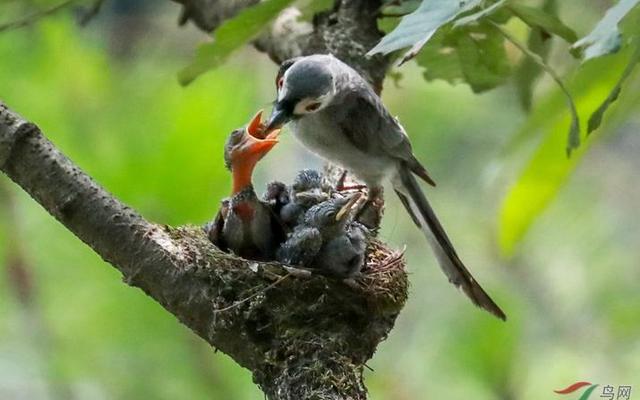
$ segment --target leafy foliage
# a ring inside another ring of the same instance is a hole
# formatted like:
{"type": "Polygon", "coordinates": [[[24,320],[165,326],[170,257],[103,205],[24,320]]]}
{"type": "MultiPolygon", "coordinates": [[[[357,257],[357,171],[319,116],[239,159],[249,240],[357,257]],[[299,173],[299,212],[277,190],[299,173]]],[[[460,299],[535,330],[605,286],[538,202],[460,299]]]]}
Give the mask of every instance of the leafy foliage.
{"type": "Polygon", "coordinates": [[[473,91],[477,93],[492,89],[504,83],[510,74],[510,66],[507,60],[503,37],[497,32],[495,27],[486,23],[473,26],[466,26],[456,29],[451,29],[436,36],[432,42],[427,45],[417,58],[418,64],[425,68],[424,75],[427,80],[443,79],[451,83],[463,81],[470,85],[473,91]]]}
{"type": "Polygon", "coordinates": [[[597,129],[601,125],[604,114],[607,110],[618,98],[621,92],[623,83],[631,74],[636,66],[640,61],[640,43],[636,43],[635,50],[624,71],[612,90],[607,97],[590,117],[588,123],[588,133],[590,133],[597,129]]]}
{"type": "Polygon", "coordinates": [[[558,85],[566,97],[570,112],[571,120],[566,150],[568,155],[580,145],[580,121],[573,98],[571,94],[555,71],[551,68],[536,54],[528,50],[524,45],[519,42],[512,36],[503,29],[498,27],[498,28],[503,35],[526,55],[534,61],[550,75],[558,85]]]}
{"type": "MultiPolygon", "coordinates": [[[[552,93],[535,107],[517,137],[525,139],[538,132],[543,133],[540,142],[535,148],[531,157],[519,173],[517,179],[509,188],[500,208],[498,238],[502,254],[509,256],[514,253],[518,245],[535,220],[557,194],[569,176],[593,142],[589,140],[568,160],[560,149],[563,138],[556,133],[568,121],[560,106],[562,99],[561,93],[552,93]]],[[[621,53],[614,62],[602,60],[584,67],[572,81],[570,88],[575,95],[578,113],[581,118],[585,118],[594,107],[615,83],[620,70],[624,68],[627,57],[621,53]]]]}
{"type": "Polygon", "coordinates": [[[617,24],[640,2],[640,0],[619,0],[621,1],[608,10],[605,15],[591,32],[574,44],[574,48],[584,52],[584,59],[587,60],[616,52],[620,49],[622,42],[622,38],[617,24]]]}
{"type": "Polygon", "coordinates": [[[577,37],[576,33],[562,22],[559,18],[554,15],[537,8],[531,7],[516,3],[508,4],[508,9],[515,15],[532,28],[537,28],[550,34],[554,34],[562,38],[571,44],[576,41],[577,37]]]}
{"type": "Polygon", "coordinates": [[[196,53],[195,60],[181,71],[178,76],[179,82],[183,85],[187,85],[203,73],[220,65],[236,50],[260,33],[269,22],[277,16],[279,12],[289,5],[294,0],[267,0],[244,10],[234,18],[224,23],[216,32],[214,42],[201,44],[196,53]]]}
{"type": "Polygon", "coordinates": [[[510,72],[510,66],[507,60],[504,44],[504,38],[496,34],[496,28],[488,24],[482,24],[477,26],[468,28],[463,30],[457,43],[457,47],[460,59],[460,63],[463,74],[466,80],[475,92],[480,92],[491,89],[504,83],[510,72]]]}
{"type": "MultiPolygon", "coordinates": [[[[521,106],[526,111],[530,111],[532,103],[533,91],[535,82],[543,72],[543,68],[530,57],[523,57],[519,64],[514,71],[514,83],[521,106]]],[[[539,26],[532,26],[527,42],[527,47],[531,52],[537,54],[546,64],[551,47],[551,35],[545,30],[539,26]]],[[[557,0],[546,0],[541,9],[548,14],[554,14],[557,7],[557,0]]]]}
{"type": "MultiPolygon", "coordinates": [[[[557,136],[553,136],[561,120],[557,115],[557,103],[555,106],[541,105],[539,113],[534,111],[523,128],[515,137],[520,140],[541,129],[546,129],[543,139],[537,147],[532,157],[523,169],[505,197],[500,213],[499,243],[504,254],[511,254],[536,219],[558,192],[570,174],[578,164],[575,159],[565,160],[559,159],[553,144],[557,145],[557,136]]],[[[579,90],[583,93],[577,93],[578,117],[582,119],[588,119],[588,134],[601,127],[603,116],[620,95],[624,84],[640,61],[640,30],[638,23],[640,12],[635,13],[621,34],[618,28],[618,23],[623,17],[619,9],[613,15],[619,17],[614,24],[611,10],[588,36],[575,43],[574,47],[582,47],[588,37],[594,47],[586,47],[585,52],[586,59],[591,61],[582,67],[572,85],[572,91],[579,90]],[[597,57],[617,50],[617,46],[606,48],[606,44],[619,43],[623,34],[629,38],[631,52],[613,60],[600,59],[597,57]]],[[[592,139],[579,151],[575,158],[580,158],[589,146],[592,139]]],[[[627,3],[625,15],[631,11],[627,3]]],[[[622,1],[613,8],[622,6],[622,1]]]]}
{"type": "Polygon", "coordinates": [[[379,53],[387,54],[396,50],[411,46],[411,48],[402,58],[402,63],[414,57],[436,32],[441,27],[445,24],[455,19],[458,15],[479,5],[482,0],[462,0],[458,1],[440,0],[430,0],[428,1],[423,1],[417,10],[410,14],[404,17],[394,31],[384,37],[374,48],[369,51],[368,55],[373,55],[379,53]]]}

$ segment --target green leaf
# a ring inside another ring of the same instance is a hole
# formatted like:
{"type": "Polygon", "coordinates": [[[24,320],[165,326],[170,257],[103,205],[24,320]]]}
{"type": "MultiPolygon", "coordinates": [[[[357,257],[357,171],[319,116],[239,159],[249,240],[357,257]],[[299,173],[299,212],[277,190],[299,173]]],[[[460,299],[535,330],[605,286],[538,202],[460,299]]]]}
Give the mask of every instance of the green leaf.
{"type": "Polygon", "coordinates": [[[503,38],[494,26],[486,24],[483,24],[470,30],[468,34],[462,34],[459,39],[457,47],[460,65],[465,79],[475,93],[478,93],[495,88],[505,82],[511,71],[510,65],[508,61],[503,38]]]}
{"type": "Polygon", "coordinates": [[[234,18],[225,22],[215,31],[215,41],[200,45],[196,52],[195,60],[179,72],[178,77],[180,84],[187,85],[200,75],[222,64],[233,52],[259,34],[265,26],[294,0],[266,0],[244,10],[234,18]]]}
{"type": "Polygon", "coordinates": [[[463,81],[471,86],[473,91],[477,93],[489,90],[505,82],[511,71],[504,45],[504,39],[495,27],[487,23],[476,24],[455,29],[440,29],[418,55],[416,60],[420,66],[424,67],[424,77],[428,80],[441,79],[453,84],[463,81]]]}
{"type": "Polygon", "coordinates": [[[622,86],[625,81],[631,74],[636,66],[640,61],[640,43],[636,43],[634,51],[625,69],[616,84],[607,97],[590,117],[588,123],[588,134],[597,129],[601,125],[604,114],[607,110],[618,98],[622,90],[622,86]]]}
{"type": "Polygon", "coordinates": [[[507,0],[500,0],[488,7],[479,11],[466,16],[462,17],[455,21],[454,28],[457,28],[475,22],[496,12],[503,7],[507,0]]]}
{"type": "Polygon", "coordinates": [[[379,53],[387,54],[396,50],[408,47],[412,48],[402,57],[401,64],[414,57],[441,26],[453,20],[461,13],[469,10],[479,5],[482,0],[423,0],[418,9],[414,12],[403,17],[398,26],[390,33],[382,38],[382,40],[372,49],[366,54],[370,56],[379,53]]]}
{"type": "Polygon", "coordinates": [[[516,16],[532,28],[539,28],[547,32],[558,36],[570,43],[574,43],[577,39],[576,33],[562,22],[559,18],[554,15],[548,13],[541,9],[527,6],[521,4],[513,3],[507,6],[516,16]]]}
{"type": "Polygon", "coordinates": [[[573,45],[573,49],[581,51],[584,56],[584,61],[616,52],[620,49],[622,40],[620,32],[618,28],[618,24],[640,1],[640,0],[620,0],[616,5],[607,10],[604,16],[589,34],[578,41],[573,45]]]}
{"type": "Polygon", "coordinates": [[[424,47],[417,56],[416,60],[419,65],[424,68],[423,73],[424,78],[428,81],[437,80],[444,80],[451,84],[455,84],[463,81],[464,76],[460,64],[460,59],[457,52],[455,40],[446,36],[449,32],[442,30],[437,32],[429,42],[424,47]]]}
{"type": "MultiPolygon", "coordinates": [[[[564,141],[564,135],[559,134],[567,122],[568,117],[560,106],[563,100],[561,93],[555,92],[538,102],[520,131],[515,135],[520,138],[527,137],[531,139],[533,133],[542,132],[543,136],[532,155],[518,175],[513,185],[508,189],[500,207],[498,219],[498,242],[503,255],[511,256],[536,219],[555,197],[593,142],[593,138],[587,141],[568,160],[561,149],[564,141]]],[[[598,60],[595,64],[585,65],[572,80],[572,88],[581,118],[586,118],[588,114],[607,94],[619,75],[619,71],[624,68],[626,57],[616,57],[616,60],[606,59],[598,60]]],[[[624,118],[610,118],[606,122],[609,133],[624,118]]],[[[630,109],[638,102],[639,94],[634,94],[634,98],[630,98],[623,103],[630,109]]],[[[616,107],[616,116],[622,116],[621,107],[616,107]]]]}
{"type": "MultiPolygon", "coordinates": [[[[533,87],[538,77],[542,74],[543,70],[536,62],[529,57],[524,56],[520,62],[514,73],[514,80],[518,98],[522,107],[526,111],[530,111],[533,94],[533,87]]],[[[545,63],[551,48],[551,36],[544,30],[537,26],[531,28],[527,42],[527,46],[530,51],[538,55],[545,63]]],[[[556,12],[557,0],[546,0],[541,8],[548,14],[556,12]]]]}

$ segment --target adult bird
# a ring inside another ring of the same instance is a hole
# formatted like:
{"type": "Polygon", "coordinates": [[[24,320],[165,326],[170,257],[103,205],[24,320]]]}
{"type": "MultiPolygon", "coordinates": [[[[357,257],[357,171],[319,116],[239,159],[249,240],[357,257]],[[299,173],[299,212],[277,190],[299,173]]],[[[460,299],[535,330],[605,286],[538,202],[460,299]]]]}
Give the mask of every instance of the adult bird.
{"type": "Polygon", "coordinates": [[[265,138],[261,138],[262,125],[260,121],[261,113],[258,113],[246,128],[234,130],[229,136],[225,145],[224,154],[225,164],[232,174],[232,191],[230,197],[222,201],[222,206],[213,224],[209,227],[208,232],[210,240],[224,250],[230,250],[241,257],[258,260],[275,260],[275,252],[284,239],[284,231],[277,217],[266,202],[260,200],[253,189],[252,176],[256,164],[278,143],[277,137],[278,131],[271,132],[265,138]]]}
{"type": "Polygon", "coordinates": [[[351,171],[370,188],[370,197],[380,194],[384,180],[389,180],[414,222],[426,236],[442,269],[451,283],[462,289],[474,304],[505,320],[505,314],[476,281],[461,260],[418,184],[416,176],[430,184],[435,185],[426,170],[414,155],[408,136],[396,118],[392,116],[369,84],[355,70],[331,55],[312,55],[288,60],[281,65],[276,81],[278,93],[271,116],[266,128],[267,132],[290,122],[292,132],[299,142],[316,154],[351,171]]]}

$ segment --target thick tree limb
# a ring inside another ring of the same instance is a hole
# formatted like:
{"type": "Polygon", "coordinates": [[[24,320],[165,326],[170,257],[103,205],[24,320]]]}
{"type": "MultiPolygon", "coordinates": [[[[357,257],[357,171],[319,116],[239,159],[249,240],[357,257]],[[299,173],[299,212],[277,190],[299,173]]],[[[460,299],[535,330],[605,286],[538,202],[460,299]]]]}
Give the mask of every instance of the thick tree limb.
{"type": "Polygon", "coordinates": [[[172,228],[148,222],[137,213],[117,200],[77,167],[45,138],[37,126],[25,120],[0,103],[0,169],[26,191],[52,215],[122,273],[124,281],[143,290],[202,338],[253,372],[254,379],[270,399],[366,399],[366,390],[362,381],[362,366],[373,354],[378,343],[386,337],[406,299],[407,283],[401,255],[390,252],[376,242],[370,247],[366,275],[351,285],[315,275],[305,278],[296,278],[284,267],[275,263],[259,263],[241,259],[219,251],[207,239],[202,229],[196,227],[172,228]]]}

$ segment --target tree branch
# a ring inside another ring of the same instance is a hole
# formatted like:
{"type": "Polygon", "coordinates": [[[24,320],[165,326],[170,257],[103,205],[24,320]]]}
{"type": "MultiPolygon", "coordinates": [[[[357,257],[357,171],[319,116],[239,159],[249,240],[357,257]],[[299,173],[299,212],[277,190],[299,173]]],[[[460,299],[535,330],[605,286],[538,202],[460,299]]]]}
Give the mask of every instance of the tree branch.
{"type": "Polygon", "coordinates": [[[199,227],[172,228],[148,222],[135,211],[120,202],[86,175],[45,138],[38,127],[19,116],[0,103],[0,169],[26,191],[52,215],[98,254],[121,272],[126,283],[141,289],[207,342],[229,355],[242,366],[252,371],[254,380],[270,399],[366,399],[366,390],[362,381],[363,366],[392,327],[407,297],[407,282],[402,255],[388,250],[376,241],[370,245],[364,275],[351,285],[316,275],[303,279],[293,277],[283,265],[244,260],[222,252],[213,246],[199,227]]]}
{"type": "Polygon", "coordinates": [[[2,32],[20,28],[30,25],[38,21],[42,18],[51,15],[72,4],[78,0],[66,0],[58,4],[42,10],[38,11],[14,21],[13,21],[0,25],[0,33],[2,32]]]}
{"type": "MultiPolygon", "coordinates": [[[[318,53],[331,53],[357,70],[371,83],[378,93],[382,90],[382,84],[390,62],[389,57],[378,55],[367,57],[366,53],[384,36],[377,26],[377,18],[382,4],[380,0],[336,0],[333,9],[316,14],[312,24],[299,20],[301,12],[294,8],[288,8],[279,16],[270,29],[254,42],[256,48],[267,53],[271,59],[278,63],[293,57],[318,53]]],[[[229,15],[235,15],[239,10],[255,3],[257,1],[231,1],[227,7],[222,7],[217,0],[173,0],[182,4],[184,8],[182,21],[191,20],[202,30],[212,32],[229,15]],[[233,13],[228,12],[229,7],[233,7],[233,13]]]]}

